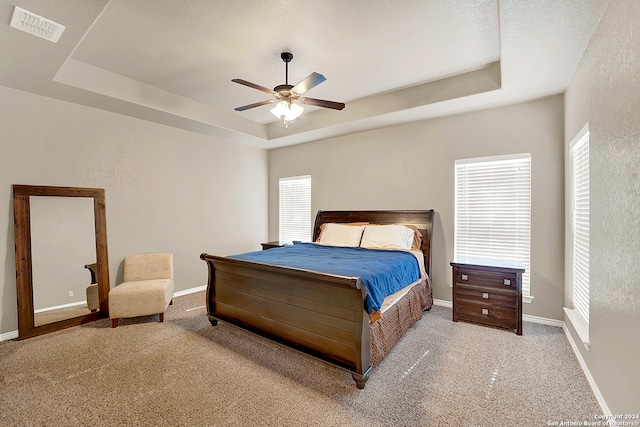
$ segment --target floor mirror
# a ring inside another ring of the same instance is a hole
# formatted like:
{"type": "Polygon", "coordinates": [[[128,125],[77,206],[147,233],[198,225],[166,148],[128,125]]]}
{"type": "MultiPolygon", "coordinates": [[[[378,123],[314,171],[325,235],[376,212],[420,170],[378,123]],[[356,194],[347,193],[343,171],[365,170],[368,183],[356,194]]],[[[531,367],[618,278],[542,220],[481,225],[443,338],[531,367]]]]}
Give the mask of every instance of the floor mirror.
{"type": "Polygon", "coordinates": [[[104,189],[72,187],[13,185],[14,225],[17,299],[18,305],[18,339],[23,339],[108,317],[108,293],[110,288],[108,262],[105,197],[104,189]]]}

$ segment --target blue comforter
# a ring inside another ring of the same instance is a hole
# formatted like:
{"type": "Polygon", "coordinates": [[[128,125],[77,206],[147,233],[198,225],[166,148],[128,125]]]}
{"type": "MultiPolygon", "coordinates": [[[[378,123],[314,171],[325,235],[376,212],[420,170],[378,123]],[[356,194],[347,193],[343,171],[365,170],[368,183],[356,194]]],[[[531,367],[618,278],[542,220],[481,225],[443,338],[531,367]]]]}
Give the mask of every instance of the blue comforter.
{"type": "Polygon", "coordinates": [[[300,243],[292,246],[283,247],[231,256],[229,258],[282,266],[349,277],[360,277],[364,283],[367,291],[366,308],[369,313],[379,310],[385,297],[396,292],[419,279],[420,271],[417,259],[413,254],[404,251],[386,250],[375,250],[356,247],[338,247],[326,246],[310,243],[300,243]]]}

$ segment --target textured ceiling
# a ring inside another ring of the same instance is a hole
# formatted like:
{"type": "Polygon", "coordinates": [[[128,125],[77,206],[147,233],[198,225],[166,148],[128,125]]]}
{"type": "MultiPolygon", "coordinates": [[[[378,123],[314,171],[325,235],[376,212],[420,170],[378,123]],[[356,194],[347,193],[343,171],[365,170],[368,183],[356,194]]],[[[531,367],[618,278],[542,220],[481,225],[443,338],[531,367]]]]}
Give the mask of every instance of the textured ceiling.
{"type": "Polygon", "coordinates": [[[68,0],[60,3],[43,0],[16,0],[18,6],[67,26],[57,45],[8,27],[14,4],[0,0],[0,53],[6,60],[0,69],[0,84],[238,142],[266,148],[309,141],[389,125],[528,100],[564,91],[608,0],[412,0],[396,1],[358,0],[279,0],[273,1],[231,0],[177,2],[170,0],[68,0]],[[304,94],[311,97],[347,103],[342,112],[307,105],[301,118],[285,127],[264,106],[238,113],[232,108],[268,99],[271,95],[231,82],[231,78],[240,78],[270,88],[285,82],[285,67],[279,54],[286,49],[295,55],[289,66],[289,84],[295,84],[312,72],[322,73],[328,80],[304,94]]]}

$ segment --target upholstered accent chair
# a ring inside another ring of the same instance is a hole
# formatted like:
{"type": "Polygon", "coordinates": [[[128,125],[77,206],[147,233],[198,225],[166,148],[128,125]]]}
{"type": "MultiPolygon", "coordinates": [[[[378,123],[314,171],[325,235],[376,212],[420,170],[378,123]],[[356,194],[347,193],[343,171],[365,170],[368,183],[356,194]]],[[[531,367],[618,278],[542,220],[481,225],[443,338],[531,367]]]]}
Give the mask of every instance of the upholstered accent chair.
{"type": "Polygon", "coordinates": [[[174,287],[173,264],[173,254],[163,253],[128,255],[124,261],[123,282],[110,290],[109,295],[109,315],[112,320],[112,328],[116,328],[118,324],[118,319],[159,314],[159,321],[163,323],[165,310],[172,303],[174,287]]]}

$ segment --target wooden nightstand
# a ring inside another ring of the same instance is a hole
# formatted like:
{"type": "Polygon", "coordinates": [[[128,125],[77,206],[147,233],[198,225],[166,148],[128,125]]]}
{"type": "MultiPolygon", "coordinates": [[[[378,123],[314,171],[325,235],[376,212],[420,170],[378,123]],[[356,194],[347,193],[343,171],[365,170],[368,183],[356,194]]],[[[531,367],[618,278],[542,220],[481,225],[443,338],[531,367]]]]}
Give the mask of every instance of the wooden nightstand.
{"type": "Polygon", "coordinates": [[[463,320],[515,330],[518,335],[522,335],[522,274],[525,270],[523,263],[519,262],[473,258],[454,258],[450,263],[453,270],[453,321],[463,320]]]}
{"type": "Polygon", "coordinates": [[[282,243],[279,241],[271,241],[269,242],[261,243],[262,249],[263,250],[265,250],[273,248],[280,247],[284,246],[284,243],[282,243]]]}

